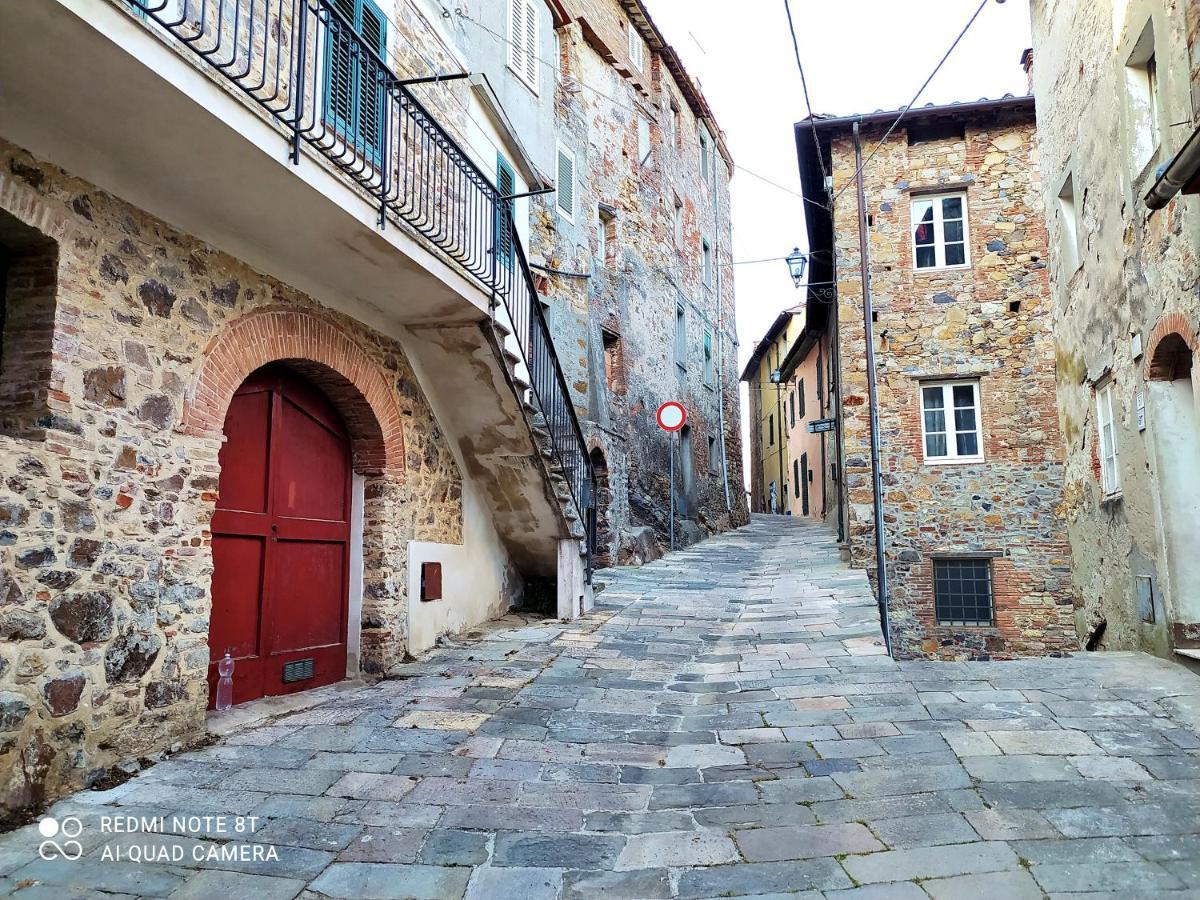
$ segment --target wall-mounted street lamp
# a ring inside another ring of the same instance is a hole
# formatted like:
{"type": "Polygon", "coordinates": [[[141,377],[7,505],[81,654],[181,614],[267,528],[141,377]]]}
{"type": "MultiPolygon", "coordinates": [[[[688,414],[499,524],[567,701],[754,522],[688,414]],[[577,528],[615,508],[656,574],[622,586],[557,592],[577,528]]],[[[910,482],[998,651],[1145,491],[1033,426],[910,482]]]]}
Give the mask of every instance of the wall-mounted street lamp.
{"type": "Polygon", "coordinates": [[[807,256],[799,251],[798,246],[785,258],[789,268],[790,273],[796,288],[802,287],[802,281],[807,262],[807,256]]]}

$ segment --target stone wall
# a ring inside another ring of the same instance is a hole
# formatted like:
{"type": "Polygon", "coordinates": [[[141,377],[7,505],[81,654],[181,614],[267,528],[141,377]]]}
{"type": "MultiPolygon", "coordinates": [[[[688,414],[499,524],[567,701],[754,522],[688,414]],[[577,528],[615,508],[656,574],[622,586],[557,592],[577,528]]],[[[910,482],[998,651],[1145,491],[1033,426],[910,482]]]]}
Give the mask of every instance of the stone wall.
{"type": "MultiPolygon", "coordinates": [[[[40,414],[30,418],[28,405],[6,403],[0,445],[0,781],[0,799],[8,810],[36,804],[48,795],[86,783],[109,765],[197,737],[204,723],[211,558],[208,527],[217,493],[222,389],[230,395],[245,374],[263,362],[308,349],[296,366],[341,405],[354,441],[355,468],[367,476],[364,547],[363,668],[382,672],[404,655],[407,541],[415,539],[457,543],[461,538],[461,480],[450,448],[442,437],[398,343],[368,329],[11,145],[0,143],[0,239],[8,246],[33,235],[41,261],[34,274],[15,267],[9,274],[9,305],[23,305],[54,281],[53,329],[30,327],[20,340],[48,342],[29,352],[50,362],[40,414]]],[[[6,349],[2,366],[23,364],[6,349]]]]}
{"type": "Polygon", "coordinates": [[[642,73],[628,63],[627,20],[615,0],[580,5],[579,18],[560,30],[563,76],[555,91],[559,140],[576,155],[576,212],[574,224],[555,212],[553,196],[534,204],[530,260],[568,275],[541,270],[541,287],[562,364],[590,438],[604,453],[613,489],[625,492],[611,504],[612,559],[642,563],[669,545],[669,439],[654,423],[659,404],[676,399],[689,409],[694,487],[679,503],[675,534],[685,543],[745,522],[732,269],[728,162],[715,151],[711,184],[701,176],[699,118],[659,56],[647,47],[642,73]],[[676,308],[684,308],[687,332],[685,366],[674,359],[676,308]],[[731,512],[727,507],[721,468],[719,391],[721,395],[731,512]],[[701,262],[703,241],[708,240],[714,260],[712,282],[706,286],[701,262]],[[649,156],[642,162],[638,118],[649,122],[649,156]],[[711,383],[705,383],[704,335],[708,334],[713,357],[711,383]],[[611,220],[613,236],[606,250],[600,228],[600,211],[611,220]],[[675,203],[682,209],[681,237],[675,235],[675,203]],[[611,355],[606,369],[606,341],[611,355]]]}
{"type": "MultiPolygon", "coordinates": [[[[980,114],[965,119],[965,135],[909,144],[904,128],[898,128],[865,169],[876,343],[883,483],[892,630],[897,655],[948,658],[990,658],[1063,652],[1076,646],[1068,586],[1070,558],[1061,511],[1063,466],[1055,402],[1055,367],[1041,183],[1030,112],[980,114]],[[922,379],[979,379],[982,411],[983,462],[959,464],[924,461],[920,405],[922,379]],[[966,191],[970,267],[916,271],[912,255],[910,200],[924,191],[966,191]],[[993,556],[994,626],[949,627],[936,622],[931,576],[935,556],[970,553],[993,556]]],[[[835,191],[848,184],[835,207],[847,520],[853,564],[875,570],[867,390],[853,143],[844,133],[832,141],[835,191]]],[[[883,129],[865,128],[864,153],[882,137],[883,129]]]]}
{"type": "Polygon", "coordinates": [[[1182,563],[1195,556],[1196,516],[1174,515],[1169,505],[1183,497],[1162,483],[1163,470],[1196,450],[1195,426],[1190,439],[1163,444],[1162,421],[1151,394],[1157,378],[1151,371],[1155,339],[1174,333],[1187,340],[1200,323],[1200,218],[1197,198],[1178,196],[1162,210],[1150,213],[1143,200],[1157,169],[1179,149],[1198,121],[1197,7],[1195,3],[1094,0],[1033,0],[1031,10],[1035,51],[1032,75],[1039,100],[1038,139],[1051,235],[1052,284],[1058,375],[1058,402],[1066,451],[1064,512],[1074,556],[1072,585],[1079,631],[1088,635],[1104,622],[1099,646],[1110,649],[1142,649],[1169,656],[1173,646],[1200,647],[1200,626],[1191,637],[1186,632],[1200,617],[1186,610],[1194,593],[1194,577],[1172,568],[1172,543],[1182,539],[1182,563]],[[1158,78],[1157,149],[1145,164],[1132,156],[1134,122],[1126,84],[1126,62],[1148,22],[1152,26],[1158,78]],[[1096,387],[1111,383],[1120,491],[1107,497],[1101,484],[1097,455],[1096,387]],[[1079,230],[1074,259],[1068,260],[1057,194],[1070,176],[1079,230]],[[1144,579],[1154,594],[1148,607],[1138,597],[1138,581],[1144,579]],[[1145,405],[1145,428],[1138,425],[1138,397],[1145,405]]]}

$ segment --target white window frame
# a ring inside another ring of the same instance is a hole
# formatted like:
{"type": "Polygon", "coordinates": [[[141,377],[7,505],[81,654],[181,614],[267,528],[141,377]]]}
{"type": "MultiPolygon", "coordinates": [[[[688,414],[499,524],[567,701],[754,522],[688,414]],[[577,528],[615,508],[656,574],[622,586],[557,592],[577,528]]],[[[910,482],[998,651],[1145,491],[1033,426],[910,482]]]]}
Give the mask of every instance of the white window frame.
{"type": "Polygon", "coordinates": [[[645,64],[644,47],[642,40],[633,23],[629,22],[627,27],[628,45],[629,55],[631,64],[636,71],[640,73],[644,71],[645,64]]]}
{"type": "Polygon", "coordinates": [[[539,55],[540,33],[540,22],[537,5],[533,0],[507,0],[508,32],[508,68],[516,75],[518,79],[536,95],[540,93],[540,63],[539,55]],[[517,22],[517,14],[521,16],[522,22],[517,22]]]}
{"type": "Polygon", "coordinates": [[[1113,406],[1114,385],[1111,380],[1096,389],[1097,427],[1097,451],[1100,463],[1102,491],[1105,497],[1117,496],[1121,492],[1119,461],[1119,450],[1113,406]],[[1106,427],[1109,433],[1106,437],[1106,427]]]}
{"type": "Polygon", "coordinates": [[[923,381],[918,384],[921,427],[922,458],[926,463],[951,464],[966,464],[984,462],[984,435],[980,383],[976,378],[944,381],[923,381]],[[967,385],[972,388],[977,454],[959,455],[957,445],[957,436],[961,433],[955,427],[953,388],[967,385]],[[942,410],[945,428],[944,432],[937,432],[945,435],[947,453],[943,455],[929,455],[926,422],[925,391],[939,388],[942,392],[943,404],[942,410]]]}
{"type": "Polygon", "coordinates": [[[555,208],[559,216],[571,223],[575,224],[575,213],[577,204],[576,161],[575,152],[560,142],[556,146],[556,172],[561,180],[563,157],[570,161],[571,184],[569,193],[570,199],[570,207],[564,207],[562,203],[562,192],[557,181],[555,187],[555,208]]]}
{"type": "Polygon", "coordinates": [[[965,269],[971,267],[970,237],[967,192],[959,192],[914,195],[910,199],[910,223],[909,228],[913,270],[924,272],[948,269],[965,269]],[[946,243],[944,229],[943,200],[961,198],[962,211],[964,262],[948,265],[945,261],[946,243]],[[917,259],[916,226],[920,221],[916,211],[918,204],[929,203],[934,214],[933,220],[935,264],[931,266],[918,266],[917,259]]]}

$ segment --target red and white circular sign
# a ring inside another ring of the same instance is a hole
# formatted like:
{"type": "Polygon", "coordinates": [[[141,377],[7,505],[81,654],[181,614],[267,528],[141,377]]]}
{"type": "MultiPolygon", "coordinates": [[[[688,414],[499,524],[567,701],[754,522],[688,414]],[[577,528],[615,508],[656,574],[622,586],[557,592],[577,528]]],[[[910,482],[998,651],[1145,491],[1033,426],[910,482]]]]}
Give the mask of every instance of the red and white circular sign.
{"type": "Polygon", "coordinates": [[[684,408],[679,402],[669,401],[662,404],[657,410],[657,421],[660,428],[669,432],[677,431],[685,425],[687,418],[687,414],[684,408]]]}

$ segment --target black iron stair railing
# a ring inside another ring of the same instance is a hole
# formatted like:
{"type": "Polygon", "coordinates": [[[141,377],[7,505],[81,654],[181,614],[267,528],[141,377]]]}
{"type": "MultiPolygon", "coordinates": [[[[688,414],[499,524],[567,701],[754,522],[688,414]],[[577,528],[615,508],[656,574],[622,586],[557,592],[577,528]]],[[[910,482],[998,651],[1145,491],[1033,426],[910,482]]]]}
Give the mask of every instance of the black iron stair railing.
{"type": "Polygon", "coordinates": [[[568,484],[577,517],[585,529],[589,579],[594,541],[594,476],[586,443],[512,217],[511,204],[385,61],[388,22],[365,0],[117,0],[166,33],[243,92],[282,126],[289,142],[291,159],[298,164],[305,144],[324,156],[378,206],[380,228],[392,217],[419,233],[492,295],[493,314],[502,305],[529,375],[530,389],[550,437],[554,460],[568,484]]]}

